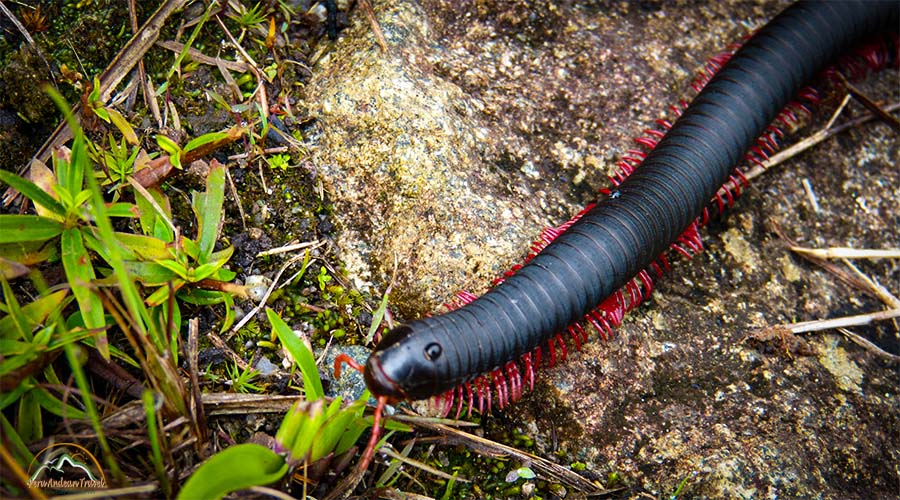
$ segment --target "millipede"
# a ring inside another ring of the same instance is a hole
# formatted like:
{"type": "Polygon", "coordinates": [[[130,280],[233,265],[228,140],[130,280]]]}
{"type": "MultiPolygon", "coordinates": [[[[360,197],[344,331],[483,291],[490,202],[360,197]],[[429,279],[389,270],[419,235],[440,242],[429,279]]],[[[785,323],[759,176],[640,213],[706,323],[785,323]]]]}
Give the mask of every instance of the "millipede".
{"type": "Polygon", "coordinates": [[[840,56],[875,33],[889,33],[886,49],[865,58],[863,64],[871,68],[897,63],[897,27],[900,20],[900,2],[860,1],[821,2],[799,1],[784,10],[735,49],[712,59],[694,86],[698,93],[691,103],[674,107],[675,122],[662,120],[639,141],[646,149],[630,151],[621,161],[609,188],[600,191],[599,199],[563,225],[543,231],[523,264],[515,267],[481,297],[461,293],[447,312],[403,324],[385,333],[363,367],[340,355],[336,364],[347,362],[363,370],[367,386],[378,399],[375,430],[363,463],[370,462],[383,406],[389,401],[434,398],[445,413],[504,407],[534,385],[536,369],[543,364],[551,365],[566,354],[568,343],[578,349],[588,339],[589,325],[604,339],[610,339],[626,313],[638,305],[652,292],[654,280],[668,268],[671,252],[689,257],[702,250],[699,230],[711,216],[729,206],[746,182],[737,166],[744,160],[760,162],[775,150],[781,124],[790,124],[816,94],[804,87],[840,56]]]}

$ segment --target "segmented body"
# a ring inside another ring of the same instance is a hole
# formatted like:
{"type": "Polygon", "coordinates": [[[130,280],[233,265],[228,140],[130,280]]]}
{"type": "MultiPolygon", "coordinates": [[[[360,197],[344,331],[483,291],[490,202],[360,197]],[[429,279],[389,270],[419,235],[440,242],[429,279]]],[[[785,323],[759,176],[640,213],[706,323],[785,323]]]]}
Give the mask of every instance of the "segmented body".
{"type": "Polygon", "coordinates": [[[674,242],[695,251],[700,244],[695,231],[698,218],[723,185],[734,184],[733,169],[797,92],[838,55],[869,34],[897,28],[899,2],[847,2],[799,2],[782,12],[747,42],[707,84],[634,171],[624,173],[610,192],[552,237],[553,241],[490,291],[452,311],[399,326],[385,335],[366,364],[366,382],[375,395],[405,399],[424,399],[456,389],[460,396],[490,396],[492,384],[501,402],[518,397],[522,388],[522,371],[529,383],[542,352],[554,355],[556,348],[566,348],[557,336],[568,329],[578,343],[586,337],[579,321],[588,320],[605,336],[621,319],[621,314],[641,300],[652,288],[649,272],[666,264],[660,257],[674,242]]]}

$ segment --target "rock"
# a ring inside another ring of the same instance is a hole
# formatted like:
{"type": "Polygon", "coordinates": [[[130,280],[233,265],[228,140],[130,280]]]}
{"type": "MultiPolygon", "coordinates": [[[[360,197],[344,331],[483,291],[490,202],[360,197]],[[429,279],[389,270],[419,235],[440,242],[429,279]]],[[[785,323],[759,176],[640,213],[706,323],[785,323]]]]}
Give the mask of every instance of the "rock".
{"type": "MultiPolygon", "coordinates": [[[[383,54],[368,35],[368,24],[358,24],[348,30],[334,51],[319,62],[306,99],[316,107],[320,132],[313,135],[313,159],[329,184],[341,230],[338,242],[344,263],[360,288],[366,289],[373,280],[381,293],[393,270],[395,259],[399,262],[399,280],[391,300],[406,315],[428,313],[463,287],[483,291],[488,282],[519,259],[528,242],[548,220],[520,172],[499,169],[492,160],[503,154],[502,136],[479,109],[482,105],[476,97],[467,95],[456,85],[431,69],[440,49],[431,44],[434,36],[421,6],[414,2],[400,2],[379,8],[379,21],[391,48],[383,54]]],[[[550,197],[555,205],[564,204],[560,186],[550,197]]]]}
{"type": "MultiPolygon", "coordinates": [[[[362,283],[384,290],[397,255],[402,276],[391,299],[399,299],[401,320],[431,309],[458,289],[480,290],[521,255],[543,225],[560,223],[590,199],[618,157],[634,145],[629,141],[680,98],[704,60],[748,32],[743,22],[762,23],[778,11],[781,1],[753,7],[737,1],[710,4],[521,2],[479,1],[463,12],[453,0],[383,1],[374,7],[390,49],[382,55],[360,14],[328,57],[320,61],[307,98],[319,115],[313,159],[329,181],[341,233],[339,244],[348,269],[362,283]]],[[[536,391],[507,411],[506,419],[537,439],[539,454],[586,462],[589,474],[620,476],[631,495],[668,496],[687,478],[683,495],[695,497],[798,497],[849,498],[889,497],[896,494],[900,411],[897,395],[900,375],[889,365],[834,333],[811,334],[803,342],[751,341],[751,332],[766,325],[876,310],[883,306],[790,254],[774,232],[777,227],[805,245],[884,248],[900,242],[900,177],[896,133],[881,125],[855,129],[757,180],[727,218],[705,232],[708,251],[689,262],[678,262],[648,303],[631,314],[610,343],[593,342],[554,369],[543,371],[536,391]],[[810,180],[822,208],[814,212],[800,180],[810,180]]],[[[900,288],[900,265],[878,261],[864,267],[896,294],[900,288]]],[[[897,100],[894,72],[863,85],[884,102],[897,100]]],[[[900,345],[889,324],[860,331],[881,345],[900,345]]]]}

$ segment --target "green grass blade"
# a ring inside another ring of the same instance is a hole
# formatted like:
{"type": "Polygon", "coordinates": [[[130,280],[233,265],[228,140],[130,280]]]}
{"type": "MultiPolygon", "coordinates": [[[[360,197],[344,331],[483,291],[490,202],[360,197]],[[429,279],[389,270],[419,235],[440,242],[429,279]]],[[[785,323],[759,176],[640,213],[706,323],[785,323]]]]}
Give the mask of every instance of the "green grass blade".
{"type": "Polygon", "coordinates": [[[192,204],[195,211],[199,226],[197,242],[199,246],[199,256],[198,260],[200,264],[206,264],[212,254],[217,239],[219,224],[222,219],[225,187],[225,170],[222,165],[214,161],[211,166],[207,179],[206,191],[202,193],[194,193],[192,204]]]}
{"type": "Polygon", "coordinates": [[[160,441],[160,433],[158,427],[159,426],[153,392],[149,390],[145,390],[142,394],[142,401],[144,406],[146,418],[148,434],[148,439],[151,446],[152,456],[152,460],[157,478],[160,482],[163,492],[167,498],[171,498],[171,488],[165,468],[160,441]]]}
{"type": "Polygon", "coordinates": [[[376,333],[381,324],[388,307],[389,297],[391,289],[388,287],[383,296],[380,304],[376,311],[374,312],[371,324],[365,340],[365,344],[370,344],[373,340],[376,333]]]}
{"type": "MultiPolygon", "coordinates": [[[[152,261],[172,258],[170,252],[167,246],[167,242],[152,236],[121,232],[116,232],[115,236],[118,241],[124,245],[123,251],[134,254],[139,259],[145,261],[152,261]]],[[[131,258],[129,254],[122,257],[131,258]]]]}
{"type": "Polygon", "coordinates": [[[106,325],[102,301],[92,290],[90,284],[96,277],[90,257],[85,247],[81,231],[77,228],[69,228],[62,233],[61,244],[61,253],[63,266],[70,286],[78,304],[85,326],[97,335],[97,349],[105,359],[109,360],[109,349],[106,334],[106,325]]]}
{"type": "Polygon", "coordinates": [[[54,415],[68,419],[72,419],[83,420],[88,418],[87,414],[81,410],[67,404],[63,404],[61,400],[51,394],[46,389],[38,388],[32,391],[42,408],[54,415]]]}
{"type": "Polygon", "coordinates": [[[180,500],[202,499],[217,500],[231,492],[254,486],[270,484],[282,478],[288,470],[288,466],[282,457],[266,447],[257,444],[247,443],[231,447],[215,455],[201,465],[187,481],[177,497],[180,500]]]}
{"type": "Polygon", "coordinates": [[[72,370],[77,386],[81,393],[81,397],[93,429],[103,452],[104,461],[117,481],[124,481],[125,479],[117,463],[104,433],[98,412],[93,399],[90,396],[93,392],[85,374],[77,353],[77,347],[72,344],[66,344],[63,346],[69,364],[72,370]]]}
{"type": "Polygon", "coordinates": [[[5,278],[0,277],[0,284],[6,301],[4,305],[8,313],[0,322],[5,324],[4,330],[0,330],[0,334],[4,337],[13,337],[8,333],[18,333],[14,337],[20,339],[31,341],[33,337],[32,334],[33,327],[31,322],[29,322],[15,296],[8,282],[5,278]]]}
{"type": "Polygon", "coordinates": [[[266,313],[274,332],[299,366],[303,378],[307,401],[315,401],[324,397],[324,391],[313,354],[306,346],[293,332],[287,324],[270,308],[266,308],[266,313]]]}
{"type": "Polygon", "coordinates": [[[39,403],[34,396],[34,391],[28,391],[23,394],[19,401],[16,423],[16,431],[22,439],[28,442],[33,442],[43,438],[43,430],[42,415],[39,403]]]}
{"type": "Polygon", "coordinates": [[[4,445],[8,445],[7,447],[20,464],[30,464],[34,459],[33,455],[15,430],[15,429],[3,413],[0,413],[0,434],[4,439],[4,445]]]}

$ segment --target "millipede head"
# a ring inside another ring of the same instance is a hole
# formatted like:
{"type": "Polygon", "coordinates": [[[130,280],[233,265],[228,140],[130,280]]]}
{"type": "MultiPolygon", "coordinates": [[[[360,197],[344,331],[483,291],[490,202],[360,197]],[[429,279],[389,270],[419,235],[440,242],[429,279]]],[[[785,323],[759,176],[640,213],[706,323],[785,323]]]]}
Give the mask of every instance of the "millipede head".
{"type": "Polygon", "coordinates": [[[445,372],[445,363],[444,348],[426,329],[414,334],[414,327],[421,322],[416,322],[411,325],[401,325],[387,332],[368,359],[365,366],[364,377],[368,388],[373,394],[394,399],[416,400],[426,399],[456,386],[451,383],[445,383],[439,375],[445,372]]]}

